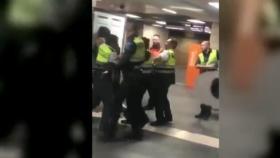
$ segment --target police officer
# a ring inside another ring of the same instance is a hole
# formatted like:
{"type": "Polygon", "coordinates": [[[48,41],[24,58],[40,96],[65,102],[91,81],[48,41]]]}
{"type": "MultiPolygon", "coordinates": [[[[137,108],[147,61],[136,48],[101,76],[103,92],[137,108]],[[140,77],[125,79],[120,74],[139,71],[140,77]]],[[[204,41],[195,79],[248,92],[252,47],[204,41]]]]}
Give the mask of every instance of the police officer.
{"type": "Polygon", "coordinates": [[[210,42],[208,41],[203,41],[201,44],[202,51],[199,55],[198,57],[198,61],[197,64],[206,65],[211,66],[209,65],[217,66],[219,57],[218,52],[218,50],[212,49],[210,47],[210,42]]]}
{"type": "Polygon", "coordinates": [[[127,106],[127,117],[128,121],[131,125],[133,131],[127,135],[127,138],[135,140],[141,140],[143,136],[143,131],[142,129],[147,122],[148,122],[148,118],[142,106],[142,99],[145,89],[141,84],[143,76],[141,71],[140,66],[145,60],[145,53],[146,51],[144,42],[142,38],[138,34],[139,29],[137,24],[133,22],[128,22],[126,28],[126,43],[124,52],[120,58],[118,66],[122,69],[123,75],[123,81],[121,85],[121,89],[119,94],[119,98],[122,98],[118,100],[118,105],[119,107],[122,100],[125,95],[127,106]]]}
{"type": "MultiPolygon", "coordinates": [[[[214,70],[217,68],[218,64],[219,55],[218,50],[212,49],[210,47],[210,42],[208,41],[203,41],[201,44],[202,52],[199,54],[197,64],[207,66],[207,69],[201,68],[201,72],[209,71],[210,70],[214,70]]],[[[195,115],[195,118],[201,119],[208,120],[211,115],[212,109],[213,108],[209,105],[203,104],[200,105],[201,109],[201,110],[199,114],[195,115]]]]}
{"type": "Polygon", "coordinates": [[[154,61],[156,66],[157,86],[157,94],[158,94],[156,98],[156,121],[151,123],[152,126],[161,126],[166,124],[169,122],[173,121],[173,119],[168,98],[168,92],[170,85],[174,84],[175,82],[175,68],[176,62],[174,49],[176,49],[177,45],[177,40],[173,38],[171,38],[167,40],[166,45],[166,50],[165,50],[161,53],[159,57],[155,58],[154,61]]]}
{"type": "Polygon", "coordinates": [[[149,39],[145,38],[143,38],[144,42],[145,42],[146,52],[146,60],[141,66],[141,70],[143,75],[142,86],[144,86],[146,92],[147,90],[149,94],[149,98],[148,105],[143,108],[146,110],[153,109],[154,105],[155,107],[155,103],[154,101],[156,96],[155,81],[155,77],[153,61],[153,57],[150,52],[149,49],[149,39]]]}
{"type": "Polygon", "coordinates": [[[143,68],[146,72],[144,74],[144,78],[146,82],[144,84],[149,94],[149,98],[148,103],[144,108],[146,110],[150,110],[154,109],[155,105],[155,89],[154,89],[156,84],[154,70],[153,62],[153,58],[155,58],[159,56],[161,47],[160,46],[160,36],[156,34],[155,34],[152,39],[152,46],[149,50],[149,56],[148,61],[147,61],[143,64],[143,68]]]}
{"type": "Polygon", "coordinates": [[[110,32],[107,28],[103,27],[101,27],[98,32],[96,40],[97,50],[96,63],[94,67],[94,77],[93,100],[93,104],[99,104],[101,100],[104,104],[103,111],[100,126],[100,131],[102,132],[103,136],[101,137],[104,141],[108,141],[113,139],[115,135],[116,126],[117,122],[115,115],[115,110],[114,95],[112,77],[112,66],[113,68],[112,59],[113,53],[115,53],[113,48],[109,45],[106,42],[106,38],[110,36],[110,32]],[[106,31],[101,31],[104,30],[106,31]]]}
{"type": "MultiPolygon", "coordinates": [[[[92,60],[93,62],[92,61],[93,69],[93,87],[95,83],[96,85],[95,79],[96,81],[96,76],[95,76],[96,74],[97,62],[98,48],[99,47],[98,44],[97,40],[99,40],[99,44],[101,42],[103,42],[104,44],[105,40],[107,45],[109,43],[107,42],[110,35],[110,30],[106,27],[100,27],[98,30],[97,35],[98,36],[94,38],[93,43],[94,41],[93,46],[93,53],[92,57],[93,56],[92,60]],[[102,40],[104,41],[101,41],[102,40]]],[[[96,97],[95,98],[93,101],[93,109],[94,109],[100,105],[101,101],[101,99],[96,97]]]]}

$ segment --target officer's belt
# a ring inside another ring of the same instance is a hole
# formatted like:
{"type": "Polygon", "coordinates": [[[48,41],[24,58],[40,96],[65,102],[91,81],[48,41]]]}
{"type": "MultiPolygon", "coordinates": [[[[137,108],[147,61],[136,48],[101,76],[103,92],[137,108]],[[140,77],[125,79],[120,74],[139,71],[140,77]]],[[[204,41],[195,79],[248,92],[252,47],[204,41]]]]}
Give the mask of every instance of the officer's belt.
{"type": "Polygon", "coordinates": [[[155,72],[157,73],[170,74],[175,73],[175,69],[173,68],[163,68],[159,69],[156,69],[155,72]]]}
{"type": "Polygon", "coordinates": [[[138,70],[139,70],[141,69],[141,65],[135,65],[134,67],[133,65],[133,69],[138,70]]]}
{"type": "Polygon", "coordinates": [[[142,65],[141,68],[141,72],[144,74],[149,74],[154,73],[154,65],[142,65]]]}
{"type": "Polygon", "coordinates": [[[154,73],[154,70],[150,69],[141,69],[141,72],[144,74],[149,74],[154,73]]]}

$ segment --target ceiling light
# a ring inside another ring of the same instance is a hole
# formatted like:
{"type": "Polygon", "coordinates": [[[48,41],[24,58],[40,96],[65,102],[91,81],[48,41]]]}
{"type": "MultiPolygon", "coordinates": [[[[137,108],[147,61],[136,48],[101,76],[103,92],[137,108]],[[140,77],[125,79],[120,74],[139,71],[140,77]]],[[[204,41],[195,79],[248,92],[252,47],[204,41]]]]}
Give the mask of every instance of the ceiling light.
{"type": "Polygon", "coordinates": [[[191,24],[185,24],[186,27],[191,27],[191,24]]]}
{"type": "Polygon", "coordinates": [[[173,14],[177,14],[177,12],[176,11],[165,8],[162,8],[163,11],[173,14]]]}
{"type": "Polygon", "coordinates": [[[126,14],[126,17],[137,19],[140,19],[142,17],[132,14],[126,14]]]}
{"type": "Polygon", "coordinates": [[[187,21],[192,23],[201,24],[205,24],[205,22],[200,20],[194,19],[188,19],[187,21]]]}
{"type": "Polygon", "coordinates": [[[204,32],[210,34],[211,34],[211,29],[209,27],[205,27],[204,32]]]}
{"type": "Polygon", "coordinates": [[[184,10],[196,12],[203,12],[203,9],[191,7],[187,7],[177,6],[170,6],[170,8],[178,10],[184,10]]]}
{"type": "Polygon", "coordinates": [[[193,28],[203,28],[205,26],[201,25],[192,25],[193,28]]]}
{"type": "Polygon", "coordinates": [[[164,21],[156,21],[156,23],[162,25],[166,25],[166,22],[164,21]]]}
{"type": "Polygon", "coordinates": [[[182,30],[182,31],[186,29],[182,27],[170,26],[166,26],[166,29],[177,30],[182,30]]]}
{"type": "Polygon", "coordinates": [[[217,9],[219,9],[219,2],[209,2],[208,4],[213,7],[217,9]]]}
{"type": "Polygon", "coordinates": [[[191,31],[196,32],[203,32],[204,31],[203,28],[192,28],[191,26],[191,31]]]}
{"type": "Polygon", "coordinates": [[[153,26],[158,27],[162,27],[162,25],[154,24],[153,25],[153,26]]]}

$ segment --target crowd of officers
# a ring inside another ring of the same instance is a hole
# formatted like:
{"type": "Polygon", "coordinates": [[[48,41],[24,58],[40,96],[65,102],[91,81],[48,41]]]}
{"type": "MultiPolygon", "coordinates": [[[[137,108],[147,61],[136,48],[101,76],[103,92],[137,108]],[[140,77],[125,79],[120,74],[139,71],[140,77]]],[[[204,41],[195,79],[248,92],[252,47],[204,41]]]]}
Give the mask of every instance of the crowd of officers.
{"type": "Polygon", "coordinates": [[[97,107],[102,101],[103,103],[102,117],[99,129],[103,140],[114,140],[117,128],[117,124],[121,113],[123,112],[126,119],[124,122],[131,125],[131,132],[124,137],[134,140],[141,140],[143,137],[143,128],[149,121],[149,119],[142,104],[143,97],[146,91],[148,91],[150,97],[148,106],[145,108],[148,109],[155,106],[156,121],[151,123],[152,126],[162,126],[167,124],[173,120],[169,101],[167,96],[170,85],[175,84],[175,65],[176,63],[174,50],[177,46],[177,41],[173,37],[167,40],[163,49],[160,45],[159,35],[154,35],[151,48],[149,48],[150,43],[149,39],[139,36],[138,32],[139,28],[139,24],[132,22],[128,22],[125,29],[126,33],[125,47],[123,52],[121,53],[118,43],[118,38],[110,33],[109,29],[105,27],[100,27],[94,40],[93,59],[93,108],[97,107]],[[126,101],[127,107],[123,108],[124,101],[126,101]]]}

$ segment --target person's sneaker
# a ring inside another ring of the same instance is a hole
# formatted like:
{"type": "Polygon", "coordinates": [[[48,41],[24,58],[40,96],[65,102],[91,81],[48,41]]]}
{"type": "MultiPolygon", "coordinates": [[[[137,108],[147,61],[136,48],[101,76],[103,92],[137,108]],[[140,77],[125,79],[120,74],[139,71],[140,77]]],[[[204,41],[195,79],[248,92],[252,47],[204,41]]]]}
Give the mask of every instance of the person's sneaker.
{"type": "Polygon", "coordinates": [[[163,126],[167,125],[167,122],[165,121],[156,121],[149,124],[152,126],[163,126]]]}

